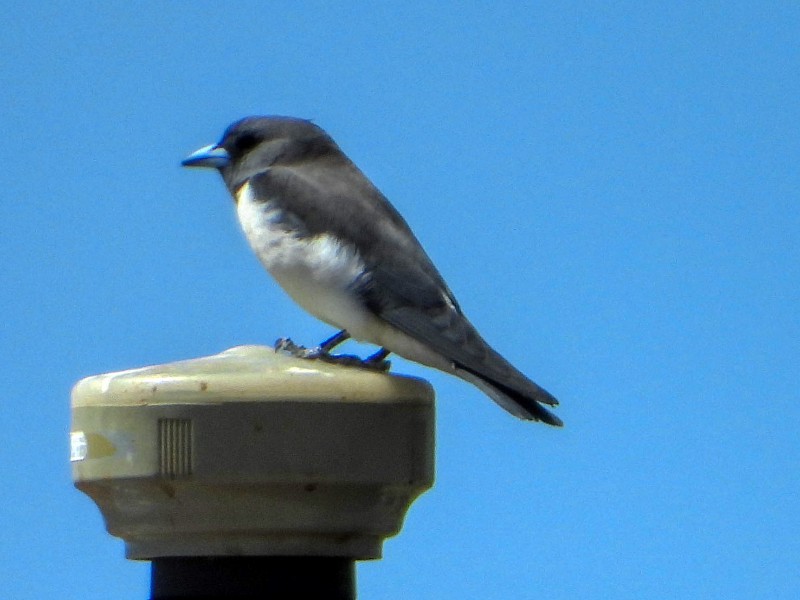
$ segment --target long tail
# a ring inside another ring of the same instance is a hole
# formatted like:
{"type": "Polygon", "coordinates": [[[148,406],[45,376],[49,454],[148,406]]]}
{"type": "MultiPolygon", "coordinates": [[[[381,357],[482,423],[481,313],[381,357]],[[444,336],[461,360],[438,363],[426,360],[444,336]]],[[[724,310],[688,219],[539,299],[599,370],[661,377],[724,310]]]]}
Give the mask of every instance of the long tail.
{"type": "Polygon", "coordinates": [[[491,380],[476,372],[456,364],[455,371],[458,376],[479,388],[499,405],[510,413],[522,419],[540,421],[553,426],[562,427],[563,423],[558,417],[543,407],[542,404],[557,405],[558,401],[548,392],[528,379],[525,393],[519,391],[497,381],[491,380]]]}

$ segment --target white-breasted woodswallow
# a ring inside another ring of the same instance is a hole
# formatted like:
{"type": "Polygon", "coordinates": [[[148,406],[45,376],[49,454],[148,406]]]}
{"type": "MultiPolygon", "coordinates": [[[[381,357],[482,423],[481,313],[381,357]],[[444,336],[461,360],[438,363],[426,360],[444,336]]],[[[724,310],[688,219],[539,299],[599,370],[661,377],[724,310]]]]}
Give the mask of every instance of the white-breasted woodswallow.
{"type": "Polygon", "coordinates": [[[349,337],[381,346],[371,362],[380,362],[389,352],[460,377],[478,387],[505,409],[520,418],[561,426],[561,420],[541,405],[557,405],[557,399],[522,374],[486,343],[462,312],[454,296],[401,215],[319,126],[296,117],[248,117],[229,126],[219,143],[199,149],[182,161],[184,166],[217,168],[236,203],[239,220],[248,242],[264,266],[290,296],[309,313],[342,330],[306,356],[327,356],[332,348],[349,337]]]}

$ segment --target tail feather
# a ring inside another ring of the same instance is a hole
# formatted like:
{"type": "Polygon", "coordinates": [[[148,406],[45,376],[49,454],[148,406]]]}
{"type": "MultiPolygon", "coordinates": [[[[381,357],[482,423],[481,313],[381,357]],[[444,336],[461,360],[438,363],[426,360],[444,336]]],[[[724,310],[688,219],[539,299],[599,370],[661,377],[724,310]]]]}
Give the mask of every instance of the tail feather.
{"type": "Polygon", "coordinates": [[[490,380],[473,371],[455,364],[455,371],[458,376],[479,388],[500,406],[513,415],[522,419],[540,421],[553,426],[559,427],[563,426],[563,422],[555,415],[543,407],[542,404],[554,405],[559,403],[552,395],[532,382],[530,383],[531,392],[524,394],[499,382],[490,380]]]}

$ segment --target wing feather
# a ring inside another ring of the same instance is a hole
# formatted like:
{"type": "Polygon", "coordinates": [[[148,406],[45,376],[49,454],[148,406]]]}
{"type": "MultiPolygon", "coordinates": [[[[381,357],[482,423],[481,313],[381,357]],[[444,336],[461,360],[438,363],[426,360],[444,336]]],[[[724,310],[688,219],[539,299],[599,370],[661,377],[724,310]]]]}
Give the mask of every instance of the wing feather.
{"type": "Polygon", "coordinates": [[[257,196],[278,204],[282,210],[295,216],[305,229],[301,234],[312,236],[328,231],[358,248],[369,275],[360,279],[355,290],[369,310],[402,332],[423,343],[452,362],[457,374],[475,383],[512,413],[509,402],[522,406],[528,417],[559,425],[559,420],[537,404],[557,405],[556,399],[521,373],[486,343],[462,312],[454,296],[402,217],[350,160],[343,156],[327,161],[316,161],[313,165],[273,167],[251,178],[250,183],[257,196]]]}

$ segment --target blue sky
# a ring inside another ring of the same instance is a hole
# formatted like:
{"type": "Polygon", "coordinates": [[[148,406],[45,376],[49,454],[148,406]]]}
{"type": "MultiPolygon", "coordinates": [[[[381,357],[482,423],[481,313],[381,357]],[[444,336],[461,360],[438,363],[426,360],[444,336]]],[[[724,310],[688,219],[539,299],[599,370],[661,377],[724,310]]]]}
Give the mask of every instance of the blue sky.
{"type": "Polygon", "coordinates": [[[0,419],[5,458],[0,469],[0,596],[17,600],[49,598],[134,599],[147,597],[148,565],[124,560],[122,542],[107,535],[95,506],[72,487],[68,462],[69,390],[77,379],[92,374],[210,354],[244,343],[269,343],[283,334],[310,345],[332,332],[291,304],[248,251],[221,180],[212,173],[183,170],[177,164],[188,152],[215,140],[231,121],[248,114],[284,114],[312,118],[329,132],[407,218],[474,323],[505,356],[562,400],[563,431],[513,420],[469,384],[396,359],[395,370],[429,378],[438,393],[437,484],[412,507],[401,535],[386,542],[384,560],[358,566],[362,598],[799,598],[800,341],[800,175],[800,7],[793,2],[547,3],[310,3],[4,2],[6,22],[0,35],[0,128],[5,149],[0,223],[3,384],[6,397],[0,419]]]}

